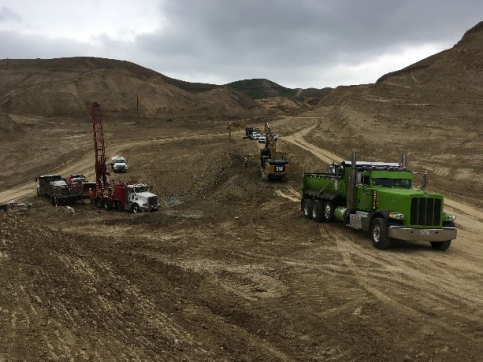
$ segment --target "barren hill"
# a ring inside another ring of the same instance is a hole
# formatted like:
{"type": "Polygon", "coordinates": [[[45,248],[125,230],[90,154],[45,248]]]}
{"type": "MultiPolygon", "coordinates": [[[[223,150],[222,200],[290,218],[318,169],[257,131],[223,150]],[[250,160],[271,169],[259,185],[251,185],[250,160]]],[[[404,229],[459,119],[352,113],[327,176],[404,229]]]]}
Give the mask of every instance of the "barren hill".
{"type": "Polygon", "coordinates": [[[332,91],[332,88],[328,87],[321,89],[312,88],[304,89],[293,89],[285,87],[266,79],[247,79],[225,84],[227,86],[244,94],[255,100],[260,104],[267,108],[277,111],[287,112],[294,111],[302,111],[315,105],[332,91]]]}
{"type": "Polygon", "coordinates": [[[175,80],[153,71],[129,62],[108,59],[79,57],[73,58],[22,60],[0,59],[0,106],[2,111],[12,114],[51,117],[85,117],[93,101],[97,101],[104,106],[105,111],[121,115],[126,118],[136,118],[139,105],[139,117],[163,119],[173,117],[188,117],[197,119],[241,117],[264,112],[253,100],[227,87],[192,83],[175,80]]]}

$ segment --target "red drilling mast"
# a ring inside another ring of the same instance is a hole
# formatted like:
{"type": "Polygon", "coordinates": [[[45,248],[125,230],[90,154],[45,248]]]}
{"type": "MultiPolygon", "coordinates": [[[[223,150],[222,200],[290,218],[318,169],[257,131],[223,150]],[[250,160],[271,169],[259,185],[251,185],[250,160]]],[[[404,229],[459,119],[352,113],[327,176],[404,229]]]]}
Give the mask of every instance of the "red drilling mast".
{"type": "Polygon", "coordinates": [[[92,105],[92,122],[94,141],[95,157],[96,161],[95,165],[96,181],[96,187],[101,188],[107,187],[108,183],[107,175],[108,175],[106,163],[106,157],[104,141],[103,130],[103,125],[99,103],[95,102],[92,105]]]}

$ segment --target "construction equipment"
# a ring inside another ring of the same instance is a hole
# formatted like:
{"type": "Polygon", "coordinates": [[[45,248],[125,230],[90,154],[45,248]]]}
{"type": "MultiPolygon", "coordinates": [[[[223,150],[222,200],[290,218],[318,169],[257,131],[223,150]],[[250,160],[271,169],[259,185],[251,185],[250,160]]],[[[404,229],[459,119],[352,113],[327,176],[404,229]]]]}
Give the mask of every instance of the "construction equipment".
{"type": "Polygon", "coordinates": [[[288,161],[284,159],[284,155],[278,152],[277,153],[276,144],[278,136],[275,136],[272,132],[268,122],[266,122],[265,127],[265,144],[264,148],[260,150],[261,165],[261,169],[260,169],[262,176],[266,177],[269,181],[276,180],[285,180],[290,171],[290,165],[288,161]]]}
{"type": "Polygon", "coordinates": [[[148,185],[134,181],[124,182],[111,185],[108,181],[107,177],[109,173],[106,166],[106,156],[103,132],[103,123],[99,104],[95,102],[92,106],[92,122],[94,142],[95,156],[96,190],[92,200],[97,207],[103,207],[107,210],[117,209],[129,211],[135,213],[139,211],[154,211],[159,208],[159,204],[157,200],[157,196],[149,191],[150,187],[148,185]]]}
{"type": "Polygon", "coordinates": [[[245,124],[239,123],[231,123],[231,122],[227,125],[227,129],[229,134],[229,138],[231,139],[231,133],[233,128],[237,129],[245,127],[245,134],[244,139],[248,138],[252,138],[252,134],[260,131],[261,130],[257,127],[246,126],[245,124]]]}
{"type": "Polygon", "coordinates": [[[37,187],[37,196],[44,196],[48,197],[50,202],[52,205],[65,204],[77,201],[83,199],[83,187],[82,182],[73,182],[69,179],[63,179],[59,174],[51,174],[47,175],[43,175],[36,177],[37,187]]]}
{"type": "Polygon", "coordinates": [[[328,173],[304,172],[302,178],[302,190],[301,209],[306,219],[329,222],[336,219],[357,230],[369,231],[374,246],[379,249],[386,249],[392,246],[394,239],[412,241],[428,241],[435,250],[447,250],[457,233],[454,222],[455,216],[443,213],[444,199],[442,195],[424,190],[427,184],[427,173],[423,174],[423,185],[418,189],[412,187],[413,173],[406,169],[407,158],[404,154],[400,163],[357,161],[355,151],[349,161],[344,161],[339,165],[332,164],[328,173]]]}

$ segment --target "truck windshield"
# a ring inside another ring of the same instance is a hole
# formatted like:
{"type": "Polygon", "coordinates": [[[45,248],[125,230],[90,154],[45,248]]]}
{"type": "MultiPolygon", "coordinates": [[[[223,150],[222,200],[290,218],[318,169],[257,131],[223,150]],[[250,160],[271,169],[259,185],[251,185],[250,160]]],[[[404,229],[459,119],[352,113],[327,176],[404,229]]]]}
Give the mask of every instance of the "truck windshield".
{"type": "Polygon", "coordinates": [[[147,190],[147,186],[137,186],[135,187],[134,188],[135,192],[137,193],[146,192],[147,190]]]}
{"type": "Polygon", "coordinates": [[[373,184],[376,186],[398,187],[402,187],[409,188],[411,187],[411,180],[409,179],[398,179],[380,178],[377,178],[373,179],[373,184]]]}

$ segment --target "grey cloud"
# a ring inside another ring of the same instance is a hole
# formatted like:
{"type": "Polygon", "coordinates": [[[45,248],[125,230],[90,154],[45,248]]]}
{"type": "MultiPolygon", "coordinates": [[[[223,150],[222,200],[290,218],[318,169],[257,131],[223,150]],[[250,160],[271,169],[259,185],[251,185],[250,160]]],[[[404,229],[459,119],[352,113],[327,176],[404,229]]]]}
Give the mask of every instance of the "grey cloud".
{"type": "Polygon", "coordinates": [[[39,37],[25,37],[11,33],[0,39],[0,57],[13,57],[100,56],[131,61],[169,76],[184,76],[183,80],[192,81],[217,80],[218,84],[249,78],[266,78],[285,86],[296,87],[321,87],[362,82],[374,82],[386,72],[398,69],[378,69],[375,74],[363,74],[353,81],[335,71],[334,67],[341,65],[354,67],[386,54],[399,54],[407,47],[416,47],[434,43],[441,47],[448,48],[455,44],[465,32],[479,22],[483,13],[483,2],[479,0],[427,0],[423,1],[417,0],[343,0],[339,1],[317,0],[249,0],[237,1],[215,0],[166,0],[159,4],[163,17],[159,24],[159,30],[153,33],[139,35],[132,41],[119,41],[105,35],[97,36],[95,45],[59,39],[55,41],[39,37]]]}
{"type": "Polygon", "coordinates": [[[5,22],[9,21],[16,22],[20,22],[22,19],[22,17],[17,13],[13,11],[10,8],[3,6],[1,7],[0,8],[0,22],[5,22]]]}

